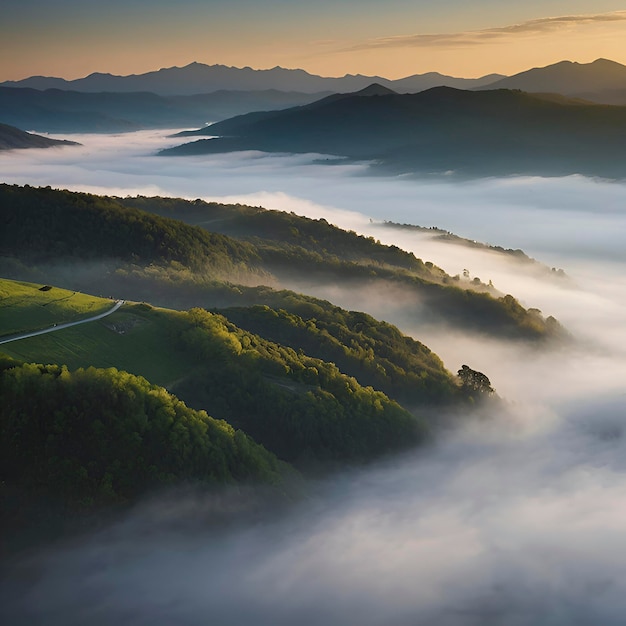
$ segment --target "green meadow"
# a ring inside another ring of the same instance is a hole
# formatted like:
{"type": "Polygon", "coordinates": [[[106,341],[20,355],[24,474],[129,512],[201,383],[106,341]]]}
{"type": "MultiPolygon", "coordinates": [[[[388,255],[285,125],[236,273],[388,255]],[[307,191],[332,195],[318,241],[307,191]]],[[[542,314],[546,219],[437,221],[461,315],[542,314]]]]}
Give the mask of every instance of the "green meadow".
{"type": "MultiPolygon", "coordinates": [[[[0,351],[12,357],[28,362],[67,365],[70,370],[91,366],[102,368],[112,367],[146,377],[150,382],[168,388],[190,370],[189,357],[176,347],[172,333],[172,323],[178,314],[172,311],[155,309],[146,305],[128,303],[114,313],[102,319],[30,338],[23,339],[0,346],[0,351]]],[[[30,316],[30,308],[38,309],[33,303],[21,306],[26,316],[30,316]]],[[[106,310],[112,304],[109,300],[95,299],[103,301],[106,310]]]]}
{"type": "Polygon", "coordinates": [[[16,281],[4,279],[0,279],[0,336],[10,335],[45,328],[51,325],[74,321],[96,315],[104,312],[113,306],[113,302],[109,299],[92,296],[77,292],[44,285],[16,281]]]}

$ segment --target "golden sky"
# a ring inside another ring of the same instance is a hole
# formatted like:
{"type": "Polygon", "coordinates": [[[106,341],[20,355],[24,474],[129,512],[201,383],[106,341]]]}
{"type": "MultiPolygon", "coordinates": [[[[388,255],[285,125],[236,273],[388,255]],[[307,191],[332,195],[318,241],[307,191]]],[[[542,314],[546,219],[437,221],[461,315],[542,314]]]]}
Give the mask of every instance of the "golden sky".
{"type": "Polygon", "coordinates": [[[304,3],[293,0],[232,0],[228,2],[205,0],[109,0],[105,3],[89,0],[19,0],[2,9],[0,24],[0,81],[42,75],[77,78],[95,71],[123,74],[140,73],[196,61],[262,69],[278,65],[328,76],[360,73],[395,78],[431,71],[457,76],[474,77],[494,72],[508,74],[565,60],[589,62],[601,57],[626,64],[626,3],[607,0],[543,0],[510,1],[506,0],[440,0],[436,3],[419,0],[320,0],[304,3]]]}

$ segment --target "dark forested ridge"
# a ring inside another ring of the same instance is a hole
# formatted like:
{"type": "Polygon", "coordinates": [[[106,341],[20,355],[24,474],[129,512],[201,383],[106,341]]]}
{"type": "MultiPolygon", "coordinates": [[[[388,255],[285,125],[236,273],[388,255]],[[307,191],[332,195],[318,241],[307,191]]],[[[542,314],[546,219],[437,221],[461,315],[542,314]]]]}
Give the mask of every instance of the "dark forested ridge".
{"type": "Polygon", "coordinates": [[[177,220],[161,218],[142,211],[123,207],[116,200],[103,196],[55,190],[49,188],[21,187],[2,184],[0,188],[0,216],[2,227],[0,234],[0,247],[5,255],[14,255],[37,262],[69,257],[83,260],[113,258],[144,264],[157,263],[177,263],[195,271],[211,266],[216,274],[240,266],[245,267],[257,258],[254,249],[250,246],[227,237],[189,226],[177,220]]]}
{"type": "Polygon", "coordinates": [[[337,260],[371,265],[388,266],[417,273],[434,281],[440,280],[447,275],[440,269],[395,246],[383,245],[372,237],[367,237],[340,228],[322,219],[313,219],[281,211],[243,205],[228,205],[198,200],[190,201],[174,198],[150,197],[137,196],[132,198],[118,198],[121,204],[202,227],[208,230],[252,242],[260,250],[297,250],[316,255],[320,261],[337,260]]]}
{"type": "Polygon", "coordinates": [[[23,131],[13,126],[0,123],[0,150],[22,149],[35,148],[46,148],[62,146],[75,146],[80,144],[76,142],[65,140],[58,140],[23,131]]]}
{"type": "Polygon", "coordinates": [[[438,242],[448,243],[485,251],[492,252],[503,255],[516,262],[536,270],[536,273],[544,274],[549,273],[552,277],[562,279],[567,277],[563,269],[552,268],[529,256],[522,249],[517,249],[505,248],[501,246],[488,244],[459,236],[451,232],[435,227],[425,227],[409,224],[402,224],[389,221],[385,221],[381,224],[386,228],[401,230],[423,234],[427,235],[434,240],[438,242]]]}
{"type": "MultiPolygon", "coordinates": [[[[477,279],[462,281],[459,276],[451,277],[437,266],[395,246],[383,245],[372,237],[364,237],[329,224],[325,219],[312,219],[285,212],[241,205],[227,205],[170,198],[135,197],[119,199],[124,205],[179,219],[253,244],[266,270],[291,284],[335,283],[372,288],[390,286],[419,299],[421,315],[489,333],[514,337],[541,338],[560,334],[559,326],[553,318],[546,320],[536,311],[528,312],[510,295],[505,296],[477,279]]],[[[247,289],[238,294],[236,298],[218,298],[219,306],[246,304],[272,304],[247,289]]]]}
{"type": "Polygon", "coordinates": [[[317,153],[343,156],[351,159],[372,161],[384,171],[399,173],[442,174],[465,176],[520,174],[565,175],[575,173],[616,178],[626,177],[626,107],[565,102],[512,90],[466,91],[444,87],[438,87],[418,94],[365,96],[358,95],[280,111],[234,117],[197,132],[197,136],[210,135],[219,138],[197,141],[161,152],[168,155],[212,153],[254,149],[270,152],[317,153]]]}
{"type": "Polygon", "coordinates": [[[296,287],[301,291],[311,285],[335,284],[347,287],[394,288],[415,300],[416,313],[426,320],[438,320],[475,331],[502,336],[539,339],[558,335],[558,324],[534,311],[527,311],[510,295],[504,297],[483,283],[455,280],[437,267],[393,246],[385,246],[371,238],[340,229],[323,220],[312,220],[285,213],[255,208],[156,198],[119,199],[47,189],[0,185],[0,243],[4,255],[0,262],[4,276],[20,280],[60,282],[62,286],[98,294],[112,294],[128,300],[144,300],[172,308],[235,306],[245,304],[267,304],[264,290],[249,291],[259,285],[296,287]],[[83,261],[80,270],[69,273],[63,269],[78,260],[83,261]],[[175,215],[178,219],[166,218],[132,206],[175,215]],[[241,285],[231,290],[223,281],[241,285]]]}

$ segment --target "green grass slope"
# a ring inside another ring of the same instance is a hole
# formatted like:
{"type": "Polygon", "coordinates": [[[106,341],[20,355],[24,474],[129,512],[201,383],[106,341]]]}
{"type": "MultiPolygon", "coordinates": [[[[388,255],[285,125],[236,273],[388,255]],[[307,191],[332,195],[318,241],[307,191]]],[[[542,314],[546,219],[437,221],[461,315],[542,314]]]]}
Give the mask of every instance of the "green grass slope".
{"type": "MultiPolygon", "coordinates": [[[[167,319],[167,312],[162,313],[150,306],[134,303],[127,303],[120,309],[104,319],[1,345],[0,351],[14,358],[27,362],[59,363],[68,366],[71,370],[91,366],[102,368],[112,367],[145,377],[153,383],[168,388],[188,373],[190,366],[186,352],[178,347],[172,336],[167,319]]],[[[28,309],[24,308],[25,316],[28,317],[28,309]]]]}
{"type": "Polygon", "coordinates": [[[111,308],[114,304],[110,299],[102,298],[47,285],[35,284],[9,280],[0,278],[0,337],[43,328],[57,324],[74,321],[100,314],[111,308]]]}

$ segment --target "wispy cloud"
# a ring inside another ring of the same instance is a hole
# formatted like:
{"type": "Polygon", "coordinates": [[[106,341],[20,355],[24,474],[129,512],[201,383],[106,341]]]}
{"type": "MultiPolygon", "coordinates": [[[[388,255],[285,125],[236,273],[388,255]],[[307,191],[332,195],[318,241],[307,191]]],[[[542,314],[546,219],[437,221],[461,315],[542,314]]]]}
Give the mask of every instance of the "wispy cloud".
{"type": "Polygon", "coordinates": [[[626,10],[607,13],[587,15],[575,15],[541,18],[510,25],[472,31],[432,34],[422,34],[404,35],[372,39],[357,44],[346,50],[353,51],[382,48],[409,47],[437,47],[481,45],[500,41],[512,37],[527,35],[540,35],[564,30],[576,26],[584,26],[601,23],[626,22],[626,10]]]}

